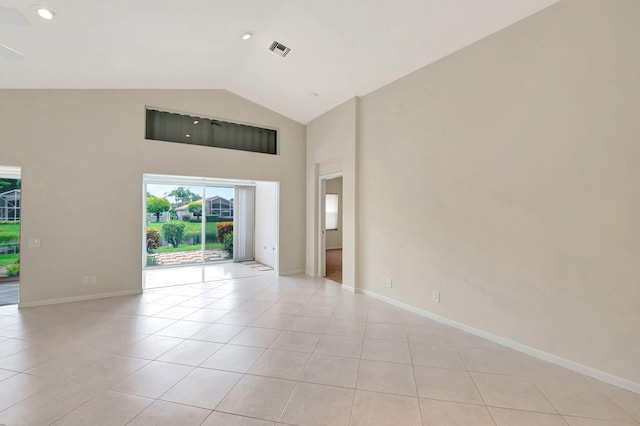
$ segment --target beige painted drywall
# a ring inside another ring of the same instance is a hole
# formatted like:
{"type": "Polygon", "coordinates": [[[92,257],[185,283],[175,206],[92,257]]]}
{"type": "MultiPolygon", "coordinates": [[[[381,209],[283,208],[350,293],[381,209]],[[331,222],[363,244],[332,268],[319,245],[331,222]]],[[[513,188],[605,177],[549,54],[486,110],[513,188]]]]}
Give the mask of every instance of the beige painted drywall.
{"type": "Polygon", "coordinates": [[[255,260],[263,264],[271,267],[277,270],[278,252],[278,231],[279,227],[278,220],[278,184],[275,182],[256,182],[255,191],[255,235],[254,240],[255,260]]]}
{"type": "Polygon", "coordinates": [[[360,99],[359,115],[359,287],[555,355],[640,384],[640,86],[640,1],[566,0],[360,99]],[[385,194],[385,204],[396,206],[399,214],[391,215],[379,207],[381,194],[385,194]],[[435,289],[441,293],[441,304],[430,302],[435,289]],[[386,277],[393,278],[393,289],[385,287],[386,277]]]}
{"type": "Polygon", "coordinates": [[[327,194],[338,194],[338,220],[337,229],[326,230],[326,249],[335,249],[342,248],[343,228],[342,220],[343,200],[342,188],[343,180],[342,176],[335,178],[326,180],[326,188],[325,190],[327,194]]]}
{"type": "Polygon", "coordinates": [[[0,164],[22,166],[23,187],[21,303],[34,303],[48,300],[136,290],[141,289],[142,257],[142,179],[144,173],[280,181],[280,222],[287,226],[280,228],[280,272],[304,271],[305,128],[293,121],[226,91],[120,90],[2,90],[0,94],[0,164]],[[279,129],[280,155],[275,156],[238,151],[145,140],[145,105],[271,127],[279,129]],[[97,275],[97,285],[81,286],[82,275],[97,275]],[[42,248],[27,248],[28,238],[42,239],[42,248]]]}
{"type": "Polygon", "coordinates": [[[356,282],[357,248],[357,178],[357,121],[358,99],[354,98],[307,124],[307,183],[306,274],[314,276],[320,275],[319,252],[319,200],[320,195],[319,181],[320,177],[342,172],[343,182],[343,208],[342,212],[343,234],[343,285],[354,287],[356,282]]]}

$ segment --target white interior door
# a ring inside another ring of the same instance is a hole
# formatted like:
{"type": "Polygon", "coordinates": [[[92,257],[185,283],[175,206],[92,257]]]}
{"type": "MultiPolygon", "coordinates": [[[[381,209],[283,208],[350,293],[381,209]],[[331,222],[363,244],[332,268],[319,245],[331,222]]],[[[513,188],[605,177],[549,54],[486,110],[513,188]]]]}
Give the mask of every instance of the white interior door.
{"type": "Polygon", "coordinates": [[[255,187],[249,186],[235,186],[234,209],[234,261],[254,260],[254,239],[255,217],[255,187]]]}

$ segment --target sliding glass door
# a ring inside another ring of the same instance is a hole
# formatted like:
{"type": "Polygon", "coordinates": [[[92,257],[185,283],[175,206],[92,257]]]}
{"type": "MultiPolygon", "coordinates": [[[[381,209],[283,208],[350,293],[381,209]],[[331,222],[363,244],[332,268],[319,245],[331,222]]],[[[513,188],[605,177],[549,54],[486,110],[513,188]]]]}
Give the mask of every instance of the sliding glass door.
{"type": "Polygon", "coordinates": [[[156,179],[145,182],[145,233],[146,267],[187,265],[228,260],[234,259],[234,220],[236,212],[234,206],[235,190],[233,185],[194,185],[185,178],[173,182],[156,179]]]}
{"type": "Polygon", "coordinates": [[[146,249],[147,253],[146,266],[169,266],[202,263],[202,240],[201,211],[203,187],[199,186],[172,184],[150,183],[146,185],[146,249]]]}

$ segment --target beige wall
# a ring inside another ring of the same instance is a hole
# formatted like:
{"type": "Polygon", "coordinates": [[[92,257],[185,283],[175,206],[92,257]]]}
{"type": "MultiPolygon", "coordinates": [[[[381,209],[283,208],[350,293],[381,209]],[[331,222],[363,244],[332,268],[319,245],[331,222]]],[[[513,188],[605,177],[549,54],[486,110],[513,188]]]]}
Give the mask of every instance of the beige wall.
{"type": "Polygon", "coordinates": [[[0,142],[0,164],[21,166],[23,175],[21,302],[26,303],[96,294],[132,291],[141,289],[142,205],[142,178],[145,173],[275,181],[280,183],[280,222],[287,225],[280,229],[280,272],[304,271],[304,203],[305,127],[226,91],[148,91],[2,90],[0,94],[1,137],[0,142]],[[280,141],[280,155],[276,156],[221,149],[144,140],[145,105],[278,128],[280,141]],[[81,286],[82,275],[97,275],[98,283],[92,286],[81,286]],[[28,248],[26,242],[35,236],[42,239],[42,248],[28,248]]]}
{"type": "Polygon", "coordinates": [[[638,41],[640,37],[640,1],[571,0],[562,2],[361,99],[360,105],[359,176],[359,287],[640,384],[640,98],[638,41]],[[381,194],[402,213],[390,215],[378,207],[381,194]],[[441,292],[441,304],[430,302],[434,290],[441,292]],[[385,288],[386,277],[393,278],[393,289],[385,288]]]}
{"type": "Polygon", "coordinates": [[[343,228],[342,220],[343,200],[342,188],[343,180],[342,176],[337,178],[326,180],[326,194],[338,194],[338,222],[337,229],[330,230],[326,230],[326,249],[333,249],[342,248],[343,228]]]}
{"type": "Polygon", "coordinates": [[[306,271],[308,275],[318,276],[320,272],[319,257],[319,177],[342,172],[343,183],[343,284],[352,287],[356,284],[357,246],[357,157],[357,121],[358,99],[353,98],[309,123],[307,127],[307,188],[306,271]]]}

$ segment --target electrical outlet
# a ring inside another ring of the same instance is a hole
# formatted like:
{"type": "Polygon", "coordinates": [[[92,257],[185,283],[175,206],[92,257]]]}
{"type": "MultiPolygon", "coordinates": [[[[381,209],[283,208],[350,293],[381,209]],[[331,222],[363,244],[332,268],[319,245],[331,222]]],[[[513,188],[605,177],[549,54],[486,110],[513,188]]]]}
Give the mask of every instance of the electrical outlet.
{"type": "Polygon", "coordinates": [[[90,277],[88,276],[83,276],[82,279],[82,285],[89,285],[90,283],[90,277]]]}
{"type": "Polygon", "coordinates": [[[393,279],[387,278],[386,281],[386,285],[388,288],[392,288],[393,285],[392,280],[393,279]]]}
{"type": "Polygon", "coordinates": [[[435,303],[440,303],[440,293],[437,291],[433,291],[432,294],[432,301],[435,303]]]}
{"type": "Polygon", "coordinates": [[[30,238],[28,242],[29,247],[33,248],[37,248],[41,247],[41,240],[38,238],[30,238]]]}

